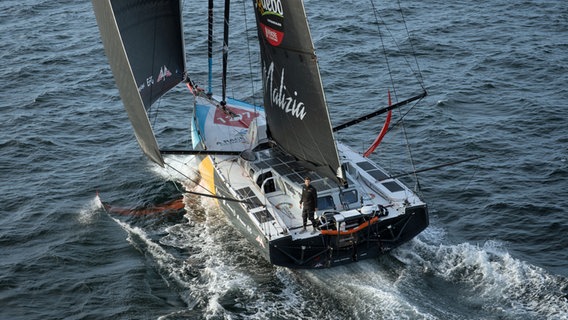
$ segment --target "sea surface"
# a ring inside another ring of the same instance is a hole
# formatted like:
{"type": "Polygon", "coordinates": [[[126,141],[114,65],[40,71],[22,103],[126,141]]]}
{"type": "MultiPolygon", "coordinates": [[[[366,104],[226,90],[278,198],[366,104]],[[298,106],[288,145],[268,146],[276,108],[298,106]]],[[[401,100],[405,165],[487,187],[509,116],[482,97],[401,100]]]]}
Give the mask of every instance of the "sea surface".
{"type": "MultiPolygon", "coordinates": [[[[380,35],[411,33],[410,40],[400,40],[401,45],[412,44],[410,64],[419,61],[416,69],[430,95],[419,104],[394,115],[409,113],[384,140],[372,157],[394,173],[409,171],[400,164],[411,155],[416,171],[477,156],[482,158],[418,173],[418,183],[406,176],[403,180],[418,191],[431,210],[431,225],[414,240],[378,259],[326,270],[296,271],[269,265],[244,241],[210,200],[186,196],[186,209],[143,214],[154,207],[179,198],[193,176],[187,157],[167,158],[175,170],[158,168],[142,155],[119,98],[101,42],[90,1],[4,0],[0,1],[0,91],[0,319],[498,319],[568,319],[568,1],[449,1],[433,0],[389,2],[373,1],[378,15],[373,15],[372,2],[305,0],[333,124],[386,105],[388,80],[381,52],[395,43],[380,35]],[[106,214],[100,199],[119,207],[134,209],[130,215],[106,214]],[[400,4],[407,27],[385,30],[383,23],[400,22],[393,15],[400,4]],[[411,152],[401,145],[408,140],[411,152]]],[[[229,90],[236,98],[258,101],[260,86],[257,75],[250,80],[249,60],[257,61],[255,37],[251,1],[233,3],[229,90]]],[[[151,118],[163,147],[189,147],[189,124],[192,100],[182,85],[153,107],[151,118]]],[[[205,2],[183,1],[188,66],[192,79],[206,86],[205,2]]],[[[384,120],[380,117],[336,135],[338,139],[363,152],[379,132],[384,120]]],[[[216,28],[216,46],[220,48],[221,27],[216,28]]],[[[215,74],[219,74],[220,58],[215,58],[215,74]]],[[[222,3],[218,3],[216,17],[220,22],[222,3]]],[[[388,65],[394,70],[401,64],[393,62],[388,65]]]]}

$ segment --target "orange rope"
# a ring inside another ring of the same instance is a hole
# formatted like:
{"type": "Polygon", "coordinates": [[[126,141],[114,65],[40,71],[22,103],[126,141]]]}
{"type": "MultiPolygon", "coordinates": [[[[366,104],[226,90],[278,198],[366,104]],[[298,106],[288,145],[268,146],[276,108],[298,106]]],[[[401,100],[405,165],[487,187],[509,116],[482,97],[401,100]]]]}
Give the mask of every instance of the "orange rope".
{"type": "Polygon", "coordinates": [[[326,235],[336,235],[334,236],[340,235],[338,236],[345,235],[349,235],[359,231],[379,221],[379,217],[375,216],[370,220],[365,222],[354,228],[345,231],[331,230],[321,230],[321,234],[326,235]]]}

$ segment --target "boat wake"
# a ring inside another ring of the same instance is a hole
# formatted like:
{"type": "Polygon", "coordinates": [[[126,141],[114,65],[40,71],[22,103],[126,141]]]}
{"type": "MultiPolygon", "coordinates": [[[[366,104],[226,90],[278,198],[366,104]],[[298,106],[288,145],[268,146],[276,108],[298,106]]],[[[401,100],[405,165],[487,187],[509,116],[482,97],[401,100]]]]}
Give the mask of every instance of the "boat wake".
{"type": "Polygon", "coordinates": [[[211,203],[201,206],[191,201],[196,199],[186,199],[187,207],[183,220],[160,228],[153,226],[138,227],[140,217],[126,219],[122,216],[111,216],[128,234],[128,242],[146,256],[151,257],[151,262],[172,290],[180,291],[180,298],[187,304],[187,309],[162,316],[161,319],[176,318],[190,318],[194,319],[221,318],[233,315],[263,318],[301,318],[305,313],[302,308],[305,298],[295,292],[304,290],[290,281],[289,272],[285,269],[275,269],[255,253],[254,249],[228,224],[223,213],[211,203]]]}
{"type": "Polygon", "coordinates": [[[568,279],[558,275],[554,275],[541,268],[515,258],[507,251],[504,244],[496,241],[487,241],[480,245],[465,243],[450,245],[443,243],[444,232],[432,226],[422,235],[403,249],[395,251],[393,255],[406,265],[407,273],[398,286],[412,286],[419,281],[423,283],[424,293],[437,294],[444,299],[428,299],[428,295],[416,295],[412,292],[408,295],[422,301],[432,301],[432,305],[424,305],[428,309],[437,310],[436,304],[449,301],[453,301],[462,307],[455,309],[445,305],[434,314],[442,316],[443,310],[455,312],[453,316],[447,314],[448,318],[460,318],[468,315],[459,311],[468,312],[474,308],[478,308],[482,317],[509,319],[568,319],[568,279]]]}
{"type": "Polygon", "coordinates": [[[302,278],[298,282],[308,281],[315,290],[324,290],[327,304],[336,304],[337,309],[345,311],[352,319],[387,319],[400,318],[423,319],[462,319],[471,317],[471,310],[477,310],[476,318],[521,319],[568,319],[568,278],[551,274],[541,268],[514,258],[499,242],[489,241],[481,246],[466,243],[454,245],[444,244],[444,231],[431,226],[427,231],[406,245],[375,261],[367,261],[331,269],[302,272],[302,278]]]}
{"type": "MultiPolygon", "coordinates": [[[[568,319],[568,279],[549,273],[543,269],[513,257],[502,243],[490,241],[477,245],[467,243],[448,244],[443,230],[433,225],[411,242],[376,260],[369,260],[325,270],[292,270],[273,266],[266,262],[230,224],[213,199],[185,194],[183,212],[168,219],[160,218],[160,214],[149,216],[110,215],[128,234],[127,240],[150,260],[150,266],[157,270],[169,287],[178,292],[187,308],[162,316],[161,319],[180,318],[204,319],[219,318],[344,319],[384,319],[401,318],[424,319],[459,319],[471,317],[471,309],[478,310],[478,317],[485,318],[516,319],[568,319]]],[[[85,212],[85,222],[103,205],[94,199],[85,212]]],[[[159,175],[166,180],[173,178],[171,173],[160,171],[159,175]]]]}

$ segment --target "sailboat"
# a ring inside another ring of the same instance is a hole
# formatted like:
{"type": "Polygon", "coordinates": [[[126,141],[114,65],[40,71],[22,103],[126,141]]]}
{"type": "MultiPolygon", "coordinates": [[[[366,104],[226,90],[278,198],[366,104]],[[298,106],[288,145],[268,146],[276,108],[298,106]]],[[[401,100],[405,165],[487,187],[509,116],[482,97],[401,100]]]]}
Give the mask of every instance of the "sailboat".
{"type": "MultiPolygon", "coordinates": [[[[201,189],[189,192],[214,198],[231,223],[267,261],[274,265],[292,268],[327,268],[377,257],[413,239],[429,225],[428,208],[415,192],[367,157],[369,150],[363,154],[336,140],[335,132],[373,117],[422,99],[427,95],[425,90],[402,101],[393,103],[337,126],[332,126],[303,0],[251,1],[256,18],[263,88],[263,105],[259,106],[226,96],[226,81],[228,50],[229,6],[225,1],[224,21],[222,94],[213,94],[211,88],[201,88],[191,78],[191,72],[186,69],[180,0],[92,0],[103,44],[123,103],[133,127],[137,141],[145,155],[160,166],[168,165],[163,159],[165,154],[183,154],[195,157],[194,169],[199,172],[201,189]],[[160,97],[180,83],[186,83],[194,102],[191,129],[192,150],[163,150],[158,145],[147,111],[160,97]],[[304,224],[300,202],[306,177],[317,191],[315,219],[304,224]]],[[[209,0],[209,71],[211,69],[213,0],[209,0]]]]}

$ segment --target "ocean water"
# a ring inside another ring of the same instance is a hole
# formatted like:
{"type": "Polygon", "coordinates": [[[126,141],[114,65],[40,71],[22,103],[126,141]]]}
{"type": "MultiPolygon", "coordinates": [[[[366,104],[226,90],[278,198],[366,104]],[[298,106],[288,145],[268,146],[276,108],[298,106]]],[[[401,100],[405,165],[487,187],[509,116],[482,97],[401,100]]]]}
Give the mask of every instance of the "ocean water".
{"type": "MultiPolygon", "coordinates": [[[[192,159],[181,157],[167,158],[176,171],[155,167],[141,154],[121,103],[101,43],[90,2],[30,0],[0,2],[1,124],[0,133],[0,319],[568,319],[568,160],[568,88],[568,4],[564,1],[472,1],[457,3],[435,0],[400,2],[422,78],[430,95],[405,117],[405,129],[417,170],[479,155],[483,158],[418,174],[421,195],[431,208],[431,226],[414,240],[380,259],[325,270],[299,271],[273,267],[255,253],[209,200],[186,196],[186,210],[163,210],[154,215],[108,215],[96,195],[118,207],[147,209],[179,198],[193,172],[185,167],[192,159]]],[[[386,80],[375,18],[368,2],[305,0],[333,123],[338,123],[386,103],[386,80]]],[[[258,99],[259,79],[249,80],[248,46],[254,49],[251,10],[245,16],[241,2],[233,3],[235,41],[231,42],[231,95],[250,100],[258,99]]],[[[152,117],[163,146],[188,146],[191,99],[181,86],[153,107],[152,117]],[[188,119],[164,124],[162,120],[188,119]]],[[[194,80],[206,83],[205,26],[191,28],[186,35],[188,65],[194,80]]],[[[401,128],[389,134],[372,157],[394,172],[403,172],[408,152],[401,148],[401,128]]],[[[337,137],[363,152],[380,130],[382,118],[341,132],[337,137]]],[[[184,1],[185,23],[194,26],[206,21],[203,4],[184,1]]],[[[393,21],[397,3],[374,2],[382,20],[393,21]]],[[[406,30],[393,28],[394,36],[406,30]]],[[[392,62],[393,71],[403,63],[392,62]]]]}

